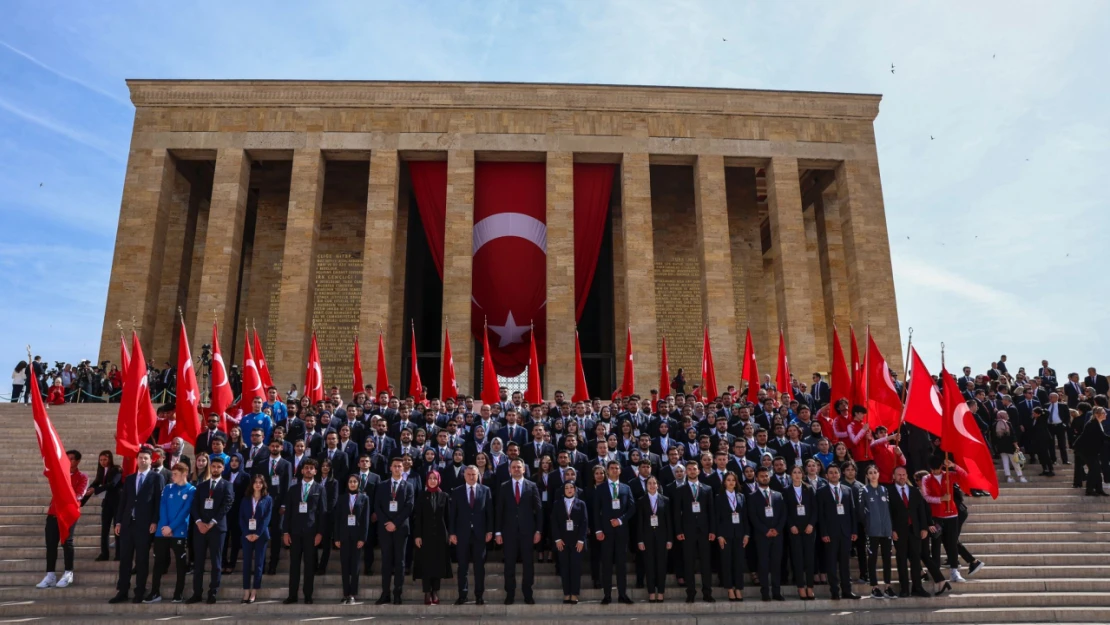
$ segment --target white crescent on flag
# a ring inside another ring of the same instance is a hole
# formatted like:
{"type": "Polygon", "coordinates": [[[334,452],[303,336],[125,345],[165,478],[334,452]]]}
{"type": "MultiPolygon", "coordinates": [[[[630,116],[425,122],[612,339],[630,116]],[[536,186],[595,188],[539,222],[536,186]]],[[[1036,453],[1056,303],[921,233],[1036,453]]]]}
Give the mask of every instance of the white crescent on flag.
{"type": "Polygon", "coordinates": [[[965,416],[969,413],[969,409],[965,403],[961,402],[957,408],[956,413],[953,417],[955,427],[961,436],[975,444],[978,445],[979,441],[966,429],[965,416]]]}
{"type": "Polygon", "coordinates": [[[943,415],[943,410],[938,391],[935,385],[930,383],[930,398],[932,405],[934,409],[938,415],[943,415]]]}
{"type": "Polygon", "coordinates": [[[213,375],[213,386],[217,388],[228,385],[228,380],[224,363],[221,355],[217,353],[213,355],[213,362],[218,363],[218,367],[214,366],[212,367],[213,375]],[[217,370],[223,377],[221,382],[216,376],[217,370]]]}
{"type": "Polygon", "coordinates": [[[315,384],[311,390],[322,389],[322,372],[321,367],[319,363],[309,363],[309,367],[313,368],[314,376],[314,380],[315,384]]]}
{"type": "Polygon", "coordinates": [[[546,225],[533,217],[519,213],[498,213],[485,218],[474,225],[472,240],[474,255],[484,245],[496,239],[503,237],[518,237],[531,242],[546,254],[546,244],[547,232],[546,225]]]}
{"type": "Polygon", "coordinates": [[[261,391],[262,389],[260,374],[258,372],[258,368],[253,360],[247,360],[245,364],[245,368],[251,368],[255,370],[255,387],[250,389],[251,392],[256,391],[261,391]]]}

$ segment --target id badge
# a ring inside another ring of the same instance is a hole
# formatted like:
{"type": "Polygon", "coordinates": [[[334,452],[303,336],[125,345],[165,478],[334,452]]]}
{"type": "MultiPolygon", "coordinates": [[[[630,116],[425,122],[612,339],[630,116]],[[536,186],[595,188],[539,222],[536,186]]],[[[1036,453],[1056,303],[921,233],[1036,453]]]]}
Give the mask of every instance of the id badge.
{"type": "Polygon", "coordinates": [[[248,468],[252,468],[253,464],[253,460],[247,460],[245,464],[245,468],[250,469],[248,468]]]}
{"type": "Polygon", "coordinates": [[[276,474],[271,477],[271,484],[274,486],[280,486],[280,477],[276,474]]]}
{"type": "Polygon", "coordinates": [[[652,514],[650,518],[650,526],[653,527],[659,527],[659,520],[657,516],[657,515],[652,514]]]}
{"type": "Polygon", "coordinates": [[[615,510],[619,511],[621,508],[620,500],[618,499],[614,499],[612,500],[611,501],[611,506],[613,510],[615,510]]]}
{"type": "Polygon", "coordinates": [[[540,459],[538,458],[534,460],[533,464],[534,468],[537,468],[537,470],[540,466],[540,459]]]}
{"type": "Polygon", "coordinates": [[[541,501],[543,502],[547,502],[548,500],[549,493],[547,491],[543,491],[545,492],[542,492],[542,496],[541,501]]]}
{"type": "Polygon", "coordinates": [[[740,515],[738,512],[734,512],[731,514],[732,524],[740,524],[740,515]]]}
{"type": "Polygon", "coordinates": [[[797,505],[796,508],[796,512],[798,516],[803,516],[806,514],[806,510],[804,505],[797,505]]]}
{"type": "Polygon", "coordinates": [[[838,516],[839,515],[844,515],[845,513],[845,509],[843,504],[838,504],[836,508],[838,516]]]}
{"type": "Polygon", "coordinates": [[[796,458],[795,461],[794,466],[800,467],[803,466],[802,459],[800,458],[796,458]]]}
{"type": "Polygon", "coordinates": [[[696,501],[692,503],[692,508],[691,508],[693,513],[700,513],[701,511],[701,507],[699,502],[696,501]]]}
{"type": "Polygon", "coordinates": [[[307,513],[308,511],[308,506],[307,502],[300,502],[299,504],[298,511],[301,513],[307,513]]]}
{"type": "Polygon", "coordinates": [[[566,531],[574,531],[574,521],[572,520],[567,520],[566,523],[566,531]]]}
{"type": "Polygon", "coordinates": [[[765,510],[765,517],[769,518],[773,518],[774,514],[773,509],[772,507],[766,507],[765,510]]]}
{"type": "Polygon", "coordinates": [[[252,531],[256,531],[257,527],[257,523],[255,519],[254,520],[253,518],[248,520],[248,530],[252,531]]]}
{"type": "Polygon", "coordinates": [[[207,498],[205,501],[204,505],[204,509],[209,510],[213,510],[214,508],[214,500],[211,498],[207,498]]]}
{"type": "Polygon", "coordinates": [[[398,510],[398,502],[396,501],[390,501],[388,510],[390,511],[388,512],[397,512],[398,510]]]}
{"type": "Polygon", "coordinates": [[[347,525],[351,527],[357,526],[356,525],[356,516],[354,515],[348,515],[347,518],[347,525]]]}

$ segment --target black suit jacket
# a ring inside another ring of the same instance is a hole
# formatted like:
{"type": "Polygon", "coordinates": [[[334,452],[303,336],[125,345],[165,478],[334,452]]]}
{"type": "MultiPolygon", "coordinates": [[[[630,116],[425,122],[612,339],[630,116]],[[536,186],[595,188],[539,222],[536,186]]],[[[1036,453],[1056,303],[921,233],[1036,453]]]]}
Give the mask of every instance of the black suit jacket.
{"type": "Polygon", "coordinates": [[[487,486],[480,484],[475,484],[474,489],[475,502],[473,508],[469,505],[468,486],[464,483],[451,491],[452,504],[448,510],[448,531],[464,544],[472,539],[481,542],[485,542],[485,534],[493,532],[495,508],[492,499],[492,493],[487,486]]]}
{"type": "Polygon", "coordinates": [[[675,489],[674,499],[674,522],[676,534],[683,534],[690,535],[690,541],[708,539],[709,533],[715,533],[714,496],[711,488],[707,485],[699,482],[696,500],[700,506],[700,513],[693,512],[694,494],[688,481],[683,487],[675,489]]]}
{"type": "Polygon", "coordinates": [[[831,386],[823,379],[822,379],[812,385],[812,395],[814,403],[814,411],[818,410],[825,405],[829,404],[831,400],[831,386]]]}
{"type": "Polygon", "coordinates": [[[327,499],[325,488],[319,481],[314,480],[310,487],[306,500],[307,512],[300,512],[300,506],[302,499],[303,484],[298,482],[297,486],[289,489],[285,501],[285,512],[281,517],[281,528],[283,533],[300,536],[322,534],[326,511],[327,499]]]}
{"type": "Polygon", "coordinates": [[[717,536],[725,538],[727,542],[740,541],[745,537],[750,535],[748,513],[746,509],[747,503],[745,496],[740,491],[736,491],[737,505],[735,512],[739,515],[737,524],[733,522],[733,510],[730,505],[727,493],[723,491],[716,495],[715,506],[716,520],[715,527],[717,536]]]}
{"type": "Polygon", "coordinates": [[[1100,422],[1091,417],[1084,426],[1082,431],[1073,444],[1073,448],[1079,453],[1083,454],[1084,458],[1092,458],[1097,456],[1101,451],[1107,439],[1105,431],[1100,422]]]}
{"type": "Polygon", "coordinates": [[[1063,388],[1069,408],[1076,408],[1082,395],[1082,391],[1078,382],[1073,383],[1070,380],[1064,383],[1063,388]]]}
{"type": "Polygon", "coordinates": [[[1106,376],[1097,373],[1094,377],[1090,376],[1085,376],[1084,381],[1086,386],[1092,386],[1095,388],[1096,394],[1104,394],[1102,395],[1110,394],[1110,385],[1106,376]]]}
{"type": "Polygon", "coordinates": [[[652,532],[661,532],[665,541],[673,543],[674,535],[673,514],[671,500],[660,491],[657,496],[655,514],[658,523],[657,527],[652,527],[651,522],[652,511],[650,498],[645,496],[638,500],[636,504],[635,526],[637,531],[635,535],[639,541],[643,542],[644,537],[650,536],[652,532]]]}
{"type": "Polygon", "coordinates": [[[834,486],[830,484],[828,488],[821,489],[817,494],[818,520],[818,529],[821,537],[827,536],[848,539],[857,531],[858,519],[856,505],[856,495],[854,489],[841,483],[834,486]],[[840,494],[840,504],[844,506],[844,515],[837,514],[837,500],[834,495],[834,490],[838,490],[840,494]]]}
{"type": "Polygon", "coordinates": [[[534,442],[530,442],[521,447],[520,456],[524,461],[527,466],[535,471],[539,469],[539,464],[536,462],[541,459],[544,455],[550,456],[554,462],[556,458],[554,446],[548,443],[541,444],[541,452],[537,455],[534,442]]]}
{"type": "Polygon", "coordinates": [[[377,517],[379,532],[383,531],[387,522],[393,522],[398,531],[408,532],[415,503],[415,491],[411,482],[403,480],[399,482],[396,493],[393,492],[393,479],[389,478],[381,482],[376,489],[373,510],[377,517]],[[398,504],[396,512],[389,512],[389,503],[395,500],[398,504]]]}
{"type": "Polygon", "coordinates": [[[793,484],[782,491],[786,515],[786,529],[798,528],[799,533],[803,533],[807,525],[817,526],[817,514],[816,491],[807,484],[802,484],[801,491],[801,499],[799,500],[793,484]],[[803,514],[798,513],[799,504],[804,510],[803,514]]]}
{"type": "Polygon", "coordinates": [[[782,493],[769,489],[770,495],[770,506],[773,516],[767,517],[768,500],[764,497],[762,489],[758,488],[753,492],[746,496],[746,500],[749,516],[751,536],[756,540],[768,540],[767,534],[769,530],[775,529],[781,539],[786,523],[786,511],[782,493]]]}
{"type": "MultiPolygon", "coordinates": [[[[346,484],[346,479],[350,472],[349,458],[347,454],[337,447],[330,460],[331,464],[331,476],[344,484],[344,491],[346,484]]],[[[329,449],[323,448],[317,460],[322,461],[328,458],[329,449]]]]}
{"type": "Polygon", "coordinates": [[[350,549],[355,548],[357,542],[366,542],[369,534],[371,506],[370,499],[361,492],[357,494],[353,511],[350,505],[349,491],[345,490],[338,494],[333,516],[332,538],[336,541],[340,541],[343,549],[350,549]],[[353,514],[355,518],[355,526],[350,526],[348,517],[353,514]]]}
{"type": "Polygon", "coordinates": [[[194,527],[198,520],[207,523],[215,522],[213,529],[223,532],[227,532],[227,514],[231,510],[235,500],[234,488],[231,482],[222,478],[217,481],[214,489],[210,490],[212,486],[212,480],[204,480],[198,484],[191,504],[190,521],[194,527]],[[212,508],[208,509],[205,502],[209,497],[213,500],[212,508]]]}
{"type": "Polygon", "coordinates": [[[205,429],[198,437],[194,449],[210,453],[212,452],[211,445],[211,441],[216,438],[222,438],[226,444],[228,440],[227,435],[221,431],[217,430],[214,434],[210,435],[209,430],[205,429]]]}
{"type": "MultiPolygon", "coordinates": [[[[279,508],[285,505],[285,499],[289,489],[292,471],[292,464],[283,458],[278,459],[273,471],[271,471],[271,458],[266,458],[261,461],[255,462],[251,470],[251,476],[260,474],[266,476],[268,492],[274,503],[279,508]],[[272,483],[275,475],[278,479],[278,484],[272,483]]],[[[273,514],[272,519],[279,517],[276,509],[273,514]]]]}
{"type": "Polygon", "coordinates": [[[144,533],[148,533],[150,524],[157,524],[159,520],[159,511],[161,494],[165,484],[161,474],[151,468],[137,493],[136,485],[137,473],[126,477],[121,488],[119,505],[116,517],[116,523],[120,525],[121,535],[133,525],[144,533]]]}
{"type": "Polygon", "coordinates": [[[915,532],[928,529],[931,523],[930,511],[927,503],[918,489],[907,483],[909,506],[907,507],[903,501],[899,485],[888,486],[888,500],[892,524],[892,530],[900,535],[909,537],[911,524],[915,532]]]}
{"type": "Polygon", "coordinates": [[[510,479],[498,486],[496,501],[496,532],[502,535],[505,540],[527,540],[531,542],[534,533],[541,530],[543,526],[541,496],[536,485],[526,479],[521,480],[521,491],[519,504],[516,500],[513,480],[510,479]]]}
{"type": "Polygon", "coordinates": [[[578,497],[572,502],[569,516],[564,498],[561,494],[558,499],[553,501],[552,512],[551,538],[553,542],[560,540],[564,542],[564,549],[575,549],[578,542],[585,543],[590,531],[586,503],[578,497]],[[567,520],[573,521],[573,530],[567,530],[567,520]]]}

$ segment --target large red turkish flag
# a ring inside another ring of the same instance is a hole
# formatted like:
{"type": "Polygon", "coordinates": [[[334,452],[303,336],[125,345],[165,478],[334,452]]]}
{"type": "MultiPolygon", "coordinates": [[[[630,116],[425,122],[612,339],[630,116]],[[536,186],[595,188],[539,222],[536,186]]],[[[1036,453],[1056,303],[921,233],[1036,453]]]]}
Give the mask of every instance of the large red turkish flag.
{"type": "Polygon", "coordinates": [[[60,541],[66,541],[73,526],[81,516],[81,508],[74,492],[71,480],[71,465],[65,449],[46,411],[36,378],[33,374],[30,378],[33,415],[33,421],[44,466],[43,475],[47,478],[52,497],[51,506],[58,522],[60,541]]]}
{"type": "Polygon", "coordinates": [[[306,366],[306,374],[303,391],[303,396],[308,397],[313,404],[324,399],[324,394],[321,363],[319,355],[316,333],[313,332],[310,350],[309,360],[306,366]]]}
{"type": "Polygon", "coordinates": [[[780,339],[778,351],[778,358],[776,376],[776,381],[777,389],[780,394],[785,393],[793,400],[794,396],[791,380],[791,375],[787,355],[784,336],[780,329],[780,339]]]}
{"type": "Polygon", "coordinates": [[[833,346],[833,361],[831,387],[831,398],[830,405],[835,407],[836,402],[843,398],[851,401],[852,391],[852,377],[845,359],[837,330],[834,325],[833,346]]]}
{"type": "Polygon", "coordinates": [[[223,360],[218,339],[218,328],[215,322],[213,326],[211,373],[210,411],[220,415],[219,429],[224,432],[228,430],[226,418],[227,409],[233,404],[234,399],[228,378],[226,365],[223,360]]]}
{"type": "Polygon", "coordinates": [[[357,335],[354,340],[353,361],[353,397],[359,393],[365,393],[365,388],[361,364],[361,360],[359,344],[359,340],[357,335]]]}
{"type": "MultiPolygon", "coordinates": [[[[273,382],[271,373],[268,366],[257,330],[253,331],[253,356],[262,382],[263,388],[268,390],[271,387],[276,387],[273,382]]],[[[281,393],[279,392],[277,398],[281,402],[281,393]]]]}
{"type": "Polygon", "coordinates": [[[904,420],[908,423],[915,425],[939,437],[943,434],[943,409],[936,385],[925,365],[911,345],[910,368],[908,374],[908,390],[904,413],[904,420]]]}
{"type": "Polygon", "coordinates": [[[954,379],[947,371],[942,369],[941,377],[943,381],[945,412],[942,426],[941,449],[951,453],[953,461],[965,470],[965,473],[957,472],[956,481],[965,490],[986,490],[997,500],[999,492],[997,472],[994,468],[992,454],[984,439],[975,417],[970,411],[954,379]]]}
{"type": "Polygon", "coordinates": [[[489,355],[498,375],[510,377],[520,374],[529,362],[528,332],[533,323],[538,355],[546,353],[546,206],[546,167],[544,163],[478,162],[475,169],[475,196],[473,233],[472,334],[481,341],[486,322],[492,338],[489,355]]]}
{"type": "Polygon", "coordinates": [[[869,332],[867,333],[868,348],[867,357],[865,362],[867,370],[867,397],[868,419],[871,429],[881,426],[886,426],[889,432],[894,432],[900,427],[903,409],[903,404],[898,394],[890,374],[890,369],[869,332]]]}
{"type": "Polygon", "coordinates": [[[240,409],[245,414],[251,413],[253,409],[253,401],[255,397],[262,398],[264,402],[266,397],[259,368],[252,352],[249,331],[244,343],[244,360],[240,409]]]}
{"type": "Polygon", "coordinates": [[[190,444],[195,445],[198,436],[202,430],[200,408],[200,393],[195,370],[193,364],[185,326],[183,319],[180,325],[177,366],[176,395],[176,427],[182,438],[190,444]]]}
{"type": "Polygon", "coordinates": [[[449,332],[445,329],[443,364],[443,369],[441,377],[441,399],[453,399],[458,397],[458,389],[449,335],[449,332]]]}
{"type": "Polygon", "coordinates": [[[702,377],[702,396],[705,401],[715,401],[719,395],[717,384],[708,328],[705,326],[703,340],[702,377]]]}
{"type": "Polygon", "coordinates": [[[758,393],[760,386],[758,370],[750,328],[748,328],[746,332],[745,344],[743,360],[743,367],[742,378],[748,383],[747,392],[747,401],[754,403],[758,403],[758,393]]]}

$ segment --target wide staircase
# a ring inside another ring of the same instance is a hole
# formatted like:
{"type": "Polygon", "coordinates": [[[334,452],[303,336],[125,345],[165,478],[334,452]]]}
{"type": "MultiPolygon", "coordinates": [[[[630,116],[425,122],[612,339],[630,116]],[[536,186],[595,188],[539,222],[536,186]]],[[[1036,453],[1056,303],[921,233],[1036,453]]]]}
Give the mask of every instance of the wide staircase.
{"type": "MultiPolygon", "coordinates": [[[[577,606],[563,605],[559,581],[551,564],[537,565],[536,605],[503,606],[501,553],[493,552],[487,570],[486,606],[453,606],[455,581],[444,580],[441,606],[423,606],[419,583],[407,579],[404,606],[373,606],[381,585],[378,574],[360,581],[362,605],[340,605],[342,594],[335,557],[326,576],[316,578],[315,604],[284,606],[288,557],[283,557],[277,576],[266,577],[257,604],[239,604],[242,563],[224,579],[219,601],[213,605],[170,604],[174,572],[163,581],[163,604],[111,604],[118,563],[94,561],[99,544],[99,502],[91,499],[76,530],[76,582],[66,589],[35,589],[45,572],[44,513],[49,497],[29,407],[3,403],[0,408],[0,453],[5,471],[0,486],[0,623],[33,622],[114,623],[139,619],[177,623],[292,621],[403,623],[426,619],[446,623],[510,623],[537,619],[570,625],[613,623],[733,623],[746,620],[772,625],[804,622],[870,625],[893,623],[1110,623],[1110,506],[1107,499],[1083,497],[1082,490],[1071,488],[1071,466],[1060,467],[1055,478],[1030,477],[1030,484],[1003,484],[999,500],[970,499],[971,516],[963,532],[963,543],[988,565],[973,578],[942,598],[831,602],[826,586],[818,589],[818,601],[798,602],[791,588],[784,588],[787,602],[758,602],[758,589],[749,586],[744,603],[730,603],[719,589],[716,603],[683,603],[683,590],[671,584],[666,604],[648,604],[644,590],[631,590],[635,605],[600,605],[601,591],[588,589],[577,606]]],[[[115,405],[67,405],[51,408],[49,413],[65,446],[83,451],[82,469],[93,477],[98,451],[114,448],[115,405]]],[[[865,596],[870,588],[857,584],[855,591],[865,596]]]]}

